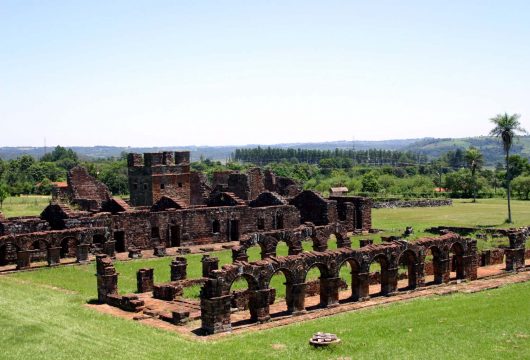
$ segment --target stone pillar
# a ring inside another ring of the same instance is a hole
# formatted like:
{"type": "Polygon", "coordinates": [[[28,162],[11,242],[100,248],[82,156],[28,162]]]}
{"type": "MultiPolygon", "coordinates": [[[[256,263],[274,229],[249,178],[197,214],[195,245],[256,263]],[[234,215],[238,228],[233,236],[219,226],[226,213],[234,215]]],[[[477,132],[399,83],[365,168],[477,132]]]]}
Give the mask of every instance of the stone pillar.
{"type": "Polygon", "coordinates": [[[103,253],[107,255],[112,258],[115,258],[115,241],[105,241],[107,242],[103,243],[103,253]]]}
{"type": "Polygon", "coordinates": [[[337,240],[337,248],[351,248],[352,244],[350,237],[346,235],[342,235],[336,234],[337,240]]]}
{"type": "Polygon", "coordinates": [[[288,255],[297,255],[302,253],[303,251],[303,249],[301,241],[295,241],[288,245],[288,255]]]}
{"type": "Polygon", "coordinates": [[[313,250],[318,252],[322,252],[326,251],[328,247],[327,240],[327,239],[325,240],[317,238],[313,238],[313,250]]]}
{"type": "Polygon", "coordinates": [[[331,307],[338,306],[339,302],[339,289],[341,281],[341,277],[328,278],[324,278],[320,277],[320,307],[331,307]]]}
{"type": "Polygon", "coordinates": [[[364,273],[357,273],[359,274],[352,273],[352,300],[357,301],[365,301],[370,298],[369,289],[369,283],[370,285],[369,277],[370,275],[368,271],[364,273]]]}
{"type": "Polygon", "coordinates": [[[505,249],[506,261],[506,270],[516,272],[525,269],[525,249],[526,237],[523,232],[512,232],[508,234],[510,243],[510,249],[505,249]]]}
{"type": "Polygon", "coordinates": [[[241,246],[236,246],[232,248],[232,258],[233,262],[239,261],[248,262],[248,256],[245,248],[241,246]]]}
{"type": "Polygon", "coordinates": [[[61,248],[59,247],[49,247],[47,252],[47,256],[48,266],[55,266],[60,264],[60,254],[61,248]]]}
{"type": "Polygon", "coordinates": [[[371,245],[373,244],[373,240],[371,239],[361,239],[360,242],[360,246],[361,248],[367,246],[371,245]]]}
{"type": "Polygon", "coordinates": [[[171,270],[171,281],[183,280],[187,278],[187,259],[184,257],[177,257],[171,262],[170,266],[171,270]]]}
{"type": "Polygon", "coordinates": [[[417,264],[416,265],[416,286],[419,287],[424,287],[425,285],[425,265],[423,261],[422,261],[417,264]]]}
{"type": "Polygon", "coordinates": [[[218,269],[219,265],[219,259],[216,257],[210,257],[210,255],[203,255],[201,262],[202,262],[202,276],[205,277],[209,277],[209,274],[213,271],[218,269]]]}
{"type": "Polygon", "coordinates": [[[251,321],[261,322],[260,323],[269,321],[271,317],[270,316],[269,308],[270,304],[270,299],[271,289],[263,289],[261,290],[249,290],[249,308],[251,316],[251,321]]]}
{"type": "Polygon", "coordinates": [[[449,258],[444,258],[437,260],[433,260],[434,278],[434,282],[437,284],[448,283],[450,280],[450,262],[449,258]]]}
{"type": "Polygon", "coordinates": [[[305,307],[305,296],[307,283],[300,283],[298,284],[287,284],[286,291],[286,300],[288,311],[294,315],[298,315],[302,314],[306,312],[305,307]]]}
{"type": "Polygon", "coordinates": [[[17,265],[17,270],[21,270],[30,268],[31,260],[31,251],[27,250],[20,250],[22,251],[17,251],[17,257],[16,261],[17,265]]]}
{"type": "Polygon", "coordinates": [[[389,296],[394,295],[397,291],[398,272],[398,268],[390,268],[385,271],[381,270],[381,295],[385,296],[389,296]]]}
{"type": "Polygon", "coordinates": [[[137,275],[137,289],[139,293],[151,292],[153,291],[154,281],[154,269],[150,268],[144,268],[146,269],[142,269],[138,270],[137,275]]]}
{"type": "Polygon", "coordinates": [[[231,323],[230,319],[231,309],[231,294],[218,297],[210,298],[205,298],[201,297],[201,329],[208,334],[213,334],[231,331],[231,323]]]}
{"type": "Polygon", "coordinates": [[[118,275],[112,262],[111,258],[104,254],[96,256],[97,283],[98,297],[98,301],[102,303],[106,302],[109,295],[118,295],[118,275]]]}
{"type": "Polygon", "coordinates": [[[273,244],[269,243],[262,246],[261,247],[261,260],[269,258],[276,257],[276,245],[271,245],[273,244]]]}
{"type": "Polygon", "coordinates": [[[79,263],[87,263],[89,260],[89,251],[90,245],[88,244],[80,244],[77,246],[76,253],[76,257],[77,257],[76,261],[79,263]]]}

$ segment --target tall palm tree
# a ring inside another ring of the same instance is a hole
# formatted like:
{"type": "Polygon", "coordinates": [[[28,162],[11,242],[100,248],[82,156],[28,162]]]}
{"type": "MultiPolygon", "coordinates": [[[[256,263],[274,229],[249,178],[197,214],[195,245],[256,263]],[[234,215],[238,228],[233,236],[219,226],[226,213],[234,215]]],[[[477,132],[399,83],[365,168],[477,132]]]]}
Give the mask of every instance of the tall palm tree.
{"type": "Polygon", "coordinates": [[[472,178],[473,196],[473,202],[476,202],[477,193],[477,189],[476,172],[482,167],[483,163],[483,156],[479,149],[474,147],[470,147],[465,154],[465,159],[468,166],[471,171],[472,178]]]}
{"type": "Polygon", "coordinates": [[[520,116],[519,114],[511,114],[506,113],[500,114],[489,120],[496,126],[490,131],[490,136],[494,136],[502,140],[505,155],[506,169],[507,196],[508,204],[508,223],[512,223],[511,208],[511,178],[509,160],[510,151],[515,137],[520,134],[526,134],[526,130],[522,128],[519,120],[520,116]]]}

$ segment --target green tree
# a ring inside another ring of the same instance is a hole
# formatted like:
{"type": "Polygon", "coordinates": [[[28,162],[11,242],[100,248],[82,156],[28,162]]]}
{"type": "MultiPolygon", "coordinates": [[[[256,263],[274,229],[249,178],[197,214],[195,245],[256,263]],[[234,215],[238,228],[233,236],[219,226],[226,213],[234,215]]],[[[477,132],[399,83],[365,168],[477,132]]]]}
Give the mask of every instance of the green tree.
{"type": "Polygon", "coordinates": [[[505,158],[506,172],[507,198],[508,212],[508,217],[507,222],[512,224],[511,203],[511,179],[509,162],[510,152],[514,139],[519,134],[525,134],[526,130],[522,128],[519,120],[520,116],[519,114],[511,114],[506,113],[500,114],[489,120],[496,126],[491,130],[490,135],[502,139],[505,158]]]}
{"type": "Polygon", "coordinates": [[[362,178],[362,191],[365,192],[375,193],[379,192],[380,188],[380,184],[378,182],[377,176],[372,172],[370,172],[365,174],[362,178]]]}
{"type": "Polygon", "coordinates": [[[514,192],[516,192],[521,199],[529,200],[530,196],[530,176],[520,176],[515,179],[514,180],[512,185],[514,192]]]}
{"type": "Polygon", "coordinates": [[[467,166],[471,171],[471,175],[473,194],[473,202],[476,202],[477,194],[477,183],[476,174],[478,170],[480,170],[483,164],[483,157],[482,153],[476,147],[471,147],[465,151],[465,159],[467,166]]]}
{"type": "Polygon", "coordinates": [[[0,209],[1,207],[2,209],[4,200],[10,195],[8,187],[5,183],[0,183],[0,209]]]}

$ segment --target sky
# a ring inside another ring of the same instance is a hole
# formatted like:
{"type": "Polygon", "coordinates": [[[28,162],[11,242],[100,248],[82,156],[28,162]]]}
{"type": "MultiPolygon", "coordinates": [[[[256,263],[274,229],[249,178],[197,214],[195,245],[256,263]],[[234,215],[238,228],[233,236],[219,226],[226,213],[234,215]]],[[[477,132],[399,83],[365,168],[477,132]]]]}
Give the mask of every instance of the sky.
{"type": "Polygon", "coordinates": [[[530,130],[530,1],[447,0],[397,1],[289,1],[225,1],[221,0],[157,1],[60,1],[0,0],[0,146],[42,146],[45,138],[47,145],[80,146],[104,145],[125,146],[235,145],[346,140],[374,140],[431,137],[461,137],[487,135],[492,126],[488,119],[501,112],[520,113],[523,126],[530,130]]]}

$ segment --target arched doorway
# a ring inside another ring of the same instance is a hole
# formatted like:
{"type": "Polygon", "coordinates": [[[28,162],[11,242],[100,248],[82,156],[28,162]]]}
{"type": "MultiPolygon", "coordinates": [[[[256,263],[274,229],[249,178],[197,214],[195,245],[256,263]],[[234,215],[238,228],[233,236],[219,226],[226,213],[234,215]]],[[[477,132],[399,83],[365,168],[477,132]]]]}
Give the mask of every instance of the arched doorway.
{"type": "Polygon", "coordinates": [[[250,276],[244,274],[237,277],[229,286],[229,293],[231,296],[231,321],[233,326],[243,325],[251,322],[250,302],[251,292],[257,289],[257,282],[250,276]]]}
{"type": "Polygon", "coordinates": [[[361,286],[361,281],[359,277],[360,270],[360,266],[356,260],[352,259],[348,259],[340,265],[339,272],[339,277],[346,283],[347,287],[346,289],[341,289],[339,299],[344,302],[353,301],[357,301],[360,299],[362,291],[361,286]],[[352,291],[345,291],[349,288],[352,291]]]}
{"type": "Polygon", "coordinates": [[[30,249],[31,251],[32,249],[31,257],[31,261],[37,262],[41,261],[45,261],[47,259],[47,255],[48,243],[43,240],[36,240],[31,244],[30,249]]]}
{"type": "Polygon", "coordinates": [[[398,262],[398,290],[411,290],[417,288],[417,258],[414,252],[409,249],[401,254],[398,262]],[[405,273],[408,279],[406,280],[399,281],[400,275],[405,273]]]}
{"type": "Polygon", "coordinates": [[[304,305],[306,310],[310,311],[323,306],[324,304],[321,303],[321,280],[328,277],[328,273],[327,268],[322,264],[318,263],[311,266],[307,271],[305,275],[304,281],[306,285],[305,292],[305,297],[306,297],[304,305]]]}
{"type": "Polygon", "coordinates": [[[371,262],[369,268],[370,296],[376,296],[387,295],[388,291],[389,279],[389,262],[385,255],[380,254],[374,257],[371,262]]]}
{"type": "Polygon", "coordinates": [[[436,246],[430,246],[425,252],[425,261],[424,259],[425,267],[425,282],[427,285],[438,284],[442,284],[444,281],[443,256],[441,250],[436,246]]]}
{"type": "Polygon", "coordinates": [[[61,243],[60,258],[75,258],[76,256],[76,252],[78,243],[76,238],[71,237],[67,237],[62,240],[61,243]]]}
{"type": "Polygon", "coordinates": [[[288,304],[287,299],[288,296],[292,290],[293,279],[292,275],[289,270],[285,269],[280,269],[274,273],[268,283],[268,286],[271,291],[271,295],[269,295],[274,297],[274,301],[271,305],[270,312],[271,317],[283,316],[289,314],[292,310],[288,304]]]}

